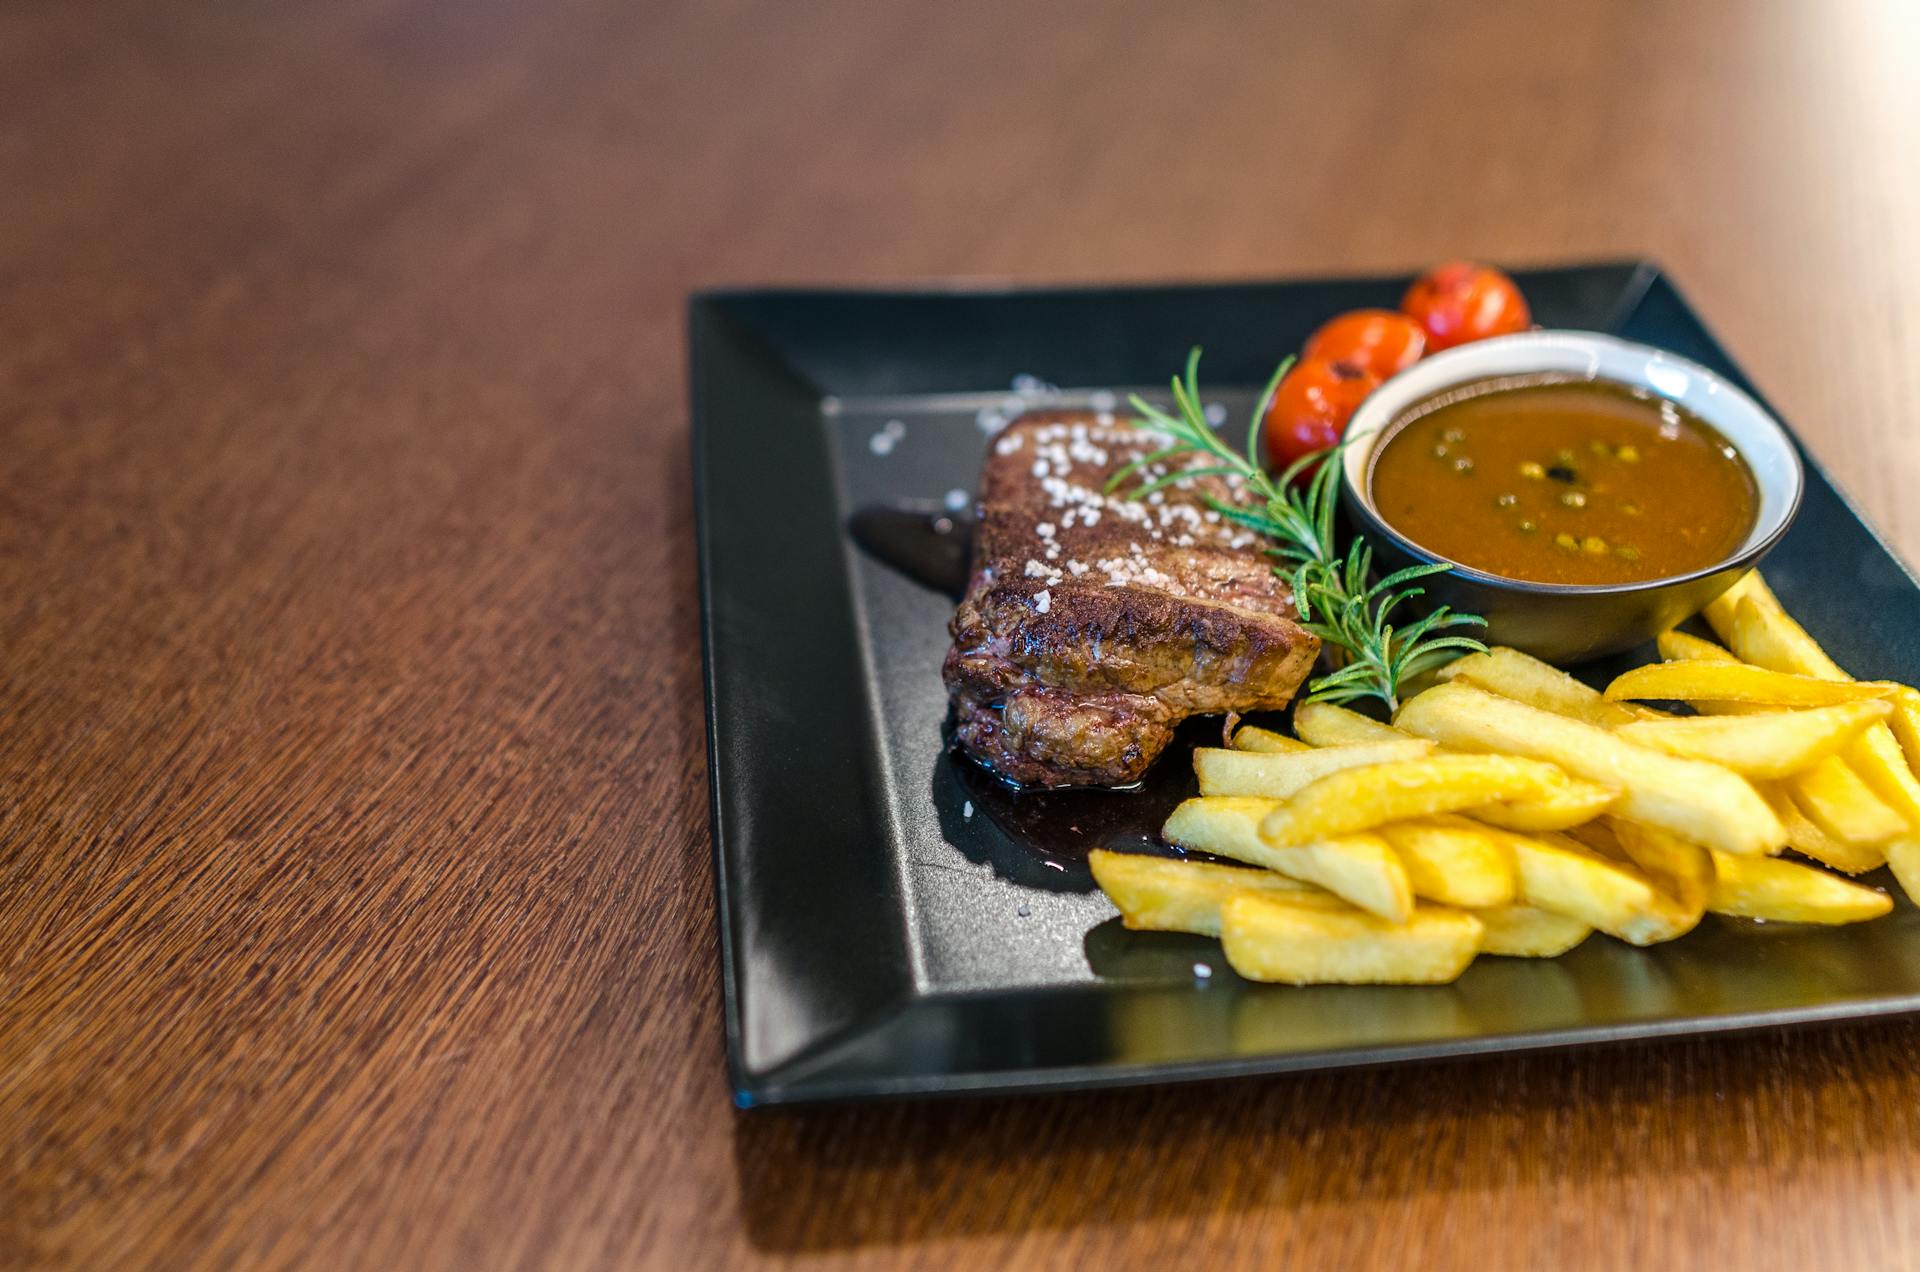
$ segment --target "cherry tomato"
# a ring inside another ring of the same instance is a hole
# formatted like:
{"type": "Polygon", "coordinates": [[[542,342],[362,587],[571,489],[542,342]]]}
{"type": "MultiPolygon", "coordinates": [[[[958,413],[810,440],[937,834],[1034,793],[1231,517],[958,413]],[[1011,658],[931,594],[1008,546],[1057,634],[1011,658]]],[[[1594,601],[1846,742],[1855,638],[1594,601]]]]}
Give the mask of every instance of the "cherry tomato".
{"type": "Polygon", "coordinates": [[[1436,267],[1415,281],[1402,299],[1401,309],[1424,328],[1428,352],[1435,352],[1480,339],[1523,331],[1531,326],[1531,315],[1523,297],[1511,279],[1498,270],[1463,262],[1454,262],[1436,267]]]}
{"type": "Polygon", "coordinates": [[[1263,422],[1263,440],[1269,467],[1280,472],[1302,456],[1338,444],[1354,411],[1382,378],[1353,363],[1324,358],[1307,358],[1296,364],[1281,381],[1263,422]]]}
{"type": "Polygon", "coordinates": [[[1321,358],[1348,363],[1359,367],[1384,380],[1418,361],[1426,348],[1426,334],[1420,324],[1404,314],[1384,309],[1360,309],[1339,315],[1322,325],[1306,342],[1302,356],[1308,359],[1321,358]]]}

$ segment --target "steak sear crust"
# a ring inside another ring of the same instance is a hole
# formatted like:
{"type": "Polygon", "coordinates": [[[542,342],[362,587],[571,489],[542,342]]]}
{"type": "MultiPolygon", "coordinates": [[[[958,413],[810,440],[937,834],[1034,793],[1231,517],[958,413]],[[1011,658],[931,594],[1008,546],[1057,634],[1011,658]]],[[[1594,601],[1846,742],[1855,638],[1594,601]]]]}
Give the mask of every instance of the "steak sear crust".
{"type": "MultiPolygon", "coordinates": [[[[1232,498],[1230,487],[1216,477],[1194,477],[1138,502],[1101,493],[1114,471],[1166,444],[1165,437],[1133,428],[1104,413],[1041,410],[1021,416],[996,437],[983,470],[969,586],[949,626],[954,641],[942,671],[955,708],[955,741],[1007,780],[1034,786],[1125,785],[1140,779],[1187,715],[1283,708],[1310,672],[1320,642],[1297,624],[1290,590],[1264,557],[1258,536],[1209,509],[1203,497],[1232,498]]],[[[1174,465],[1204,467],[1206,459],[1181,455],[1174,465]]],[[[1140,475],[1148,481],[1169,471],[1157,464],[1140,475]]]]}

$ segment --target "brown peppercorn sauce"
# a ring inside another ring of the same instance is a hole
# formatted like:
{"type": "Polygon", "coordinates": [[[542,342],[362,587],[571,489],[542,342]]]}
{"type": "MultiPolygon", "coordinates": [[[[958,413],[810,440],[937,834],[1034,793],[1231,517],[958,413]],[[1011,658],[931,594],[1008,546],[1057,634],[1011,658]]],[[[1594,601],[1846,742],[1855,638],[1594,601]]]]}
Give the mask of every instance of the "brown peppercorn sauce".
{"type": "Polygon", "coordinates": [[[1758,494],[1750,468],[1732,445],[1703,421],[1654,393],[1609,382],[1557,377],[1507,377],[1460,386],[1409,409],[1376,450],[1368,480],[1379,518],[1418,545],[1460,565],[1501,577],[1552,584],[1628,583],[1670,577],[1714,565],[1735,551],[1755,524],[1758,494]]]}

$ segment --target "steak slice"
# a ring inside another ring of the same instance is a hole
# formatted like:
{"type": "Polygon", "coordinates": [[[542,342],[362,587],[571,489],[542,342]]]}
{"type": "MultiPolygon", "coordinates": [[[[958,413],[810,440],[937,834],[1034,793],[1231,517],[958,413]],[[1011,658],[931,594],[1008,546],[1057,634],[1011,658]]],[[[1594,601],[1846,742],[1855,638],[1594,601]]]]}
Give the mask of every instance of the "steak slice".
{"type": "MultiPolygon", "coordinates": [[[[1044,411],[1022,415],[997,436],[984,465],[969,586],[949,626],[954,641],[942,670],[953,701],[957,744],[1009,781],[1038,786],[1124,785],[1140,779],[1187,715],[1283,708],[1307,676],[1318,653],[1319,641],[1297,624],[1290,590],[1264,557],[1258,537],[1208,507],[1203,496],[1231,499],[1231,489],[1217,477],[1191,478],[1139,502],[1101,493],[1116,470],[1165,444],[1164,437],[1132,428],[1104,412],[1044,411]]],[[[1203,467],[1206,459],[1182,456],[1172,463],[1203,467]]],[[[1168,470],[1157,464],[1142,474],[1149,479],[1168,470]]]]}

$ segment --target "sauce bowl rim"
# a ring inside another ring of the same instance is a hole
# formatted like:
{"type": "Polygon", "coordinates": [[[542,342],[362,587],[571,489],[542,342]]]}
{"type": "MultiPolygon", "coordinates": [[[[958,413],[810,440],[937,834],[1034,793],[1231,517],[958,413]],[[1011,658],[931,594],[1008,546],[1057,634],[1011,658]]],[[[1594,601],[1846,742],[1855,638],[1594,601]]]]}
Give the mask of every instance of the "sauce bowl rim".
{"type": "Polygon", "coordinates": [[[1776,545],[1795,521],[1805,490],[1805,468],[1793,436],[1767,408],[1728,379],[1689,359],[1659,348],[1600,333],[1551,329],[1538,329],[1461,345],[1433,354],[1383,383],[1364,401],[1352,419],[1340,457],[1347,506],[1364,522],[1365,534],[1381,536],[1418,561],[1451,566],[1449,576],[1489,587],[1547,595],[1624,595],[1691,583],[1756,562],[1776,545]],[[1547,365],[1536,356],[1542,351],[1585,351],[1590,357],[1589,379],[1645,389],[1694,413],[1736,447],[1761,491],[1755,527],[1735,550],[1710,565],[1685,572],[1625,583],[1544,583],[1494,574],[1434,552],[1393,527],[1376,511],[1369,488],[1372,456],[1408,409],[1447,389],[1480,379],[1569,371],[1567,367],[1547,365]],[[1783,495],[1770,514],[1756,457],[1721,421],[1735,412],[1743,413],[1778,445],[1786,481],[1783,495]],[[1627,355],[1699,380],[1706,388],[1706,402],[1680,402],[1656,383],[1597,372],[1600,357],[1627,355]]]}

